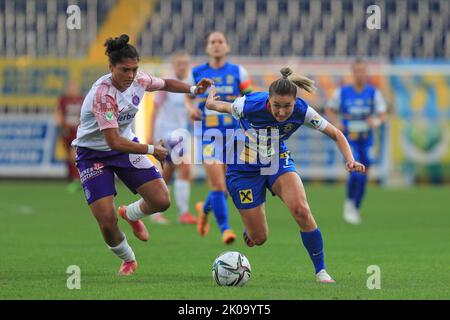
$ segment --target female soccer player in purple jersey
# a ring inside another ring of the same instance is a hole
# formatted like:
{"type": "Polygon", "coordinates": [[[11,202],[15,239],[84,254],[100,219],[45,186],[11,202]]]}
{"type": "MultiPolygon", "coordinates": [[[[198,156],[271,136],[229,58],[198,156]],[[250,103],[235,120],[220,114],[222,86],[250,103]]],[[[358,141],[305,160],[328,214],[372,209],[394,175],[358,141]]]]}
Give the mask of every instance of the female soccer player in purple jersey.
{"type": "Polygon", "coordinates": [[[149,236],[146,228],[140,219],[146,215],[166,210],[170,204],[168,189],[158,170],[145,155],[152,154],[162,163],[168,153],[162,144],[154,145],[140,144],[132,130],[134,119],[145,91],[154,91],[159,90],[194,94],[203,93],[213,82],[208,79],[203,79],[195,86],[175,80],[157,78],[138,70],[139,55],[134,46],[128,44],[129,38],[126,34],[114,39],[108,38],[105,43],[111,73],[103,76],[95,82],[84,100],[76,139],[72,143],[77,149],[77,166],[87,202],[98,223],[107,246],[122,260],[119,275],[131,275],[137,267],[136,259],[133,251],[127,242],[125,234],[119,229],[114,203],[115,190],[114,173],[118,176],[133,193],[138,193],[142,198],[128,206],[119,207],[118,214],[130,224],[136,237],[143,241],[147,241],[149,236]]]}
{"type": "Polygon", "coordinates": [[[302,182],[297,172],[285,142],[294,132],[304,124],[325,134],[335,141],[346,161],[346,170],[353,172],[364,172],[365,166],[355,161],[349,145],[343,133],[330,124],[303,100],[297,97],[299,87],[310,92],[314,89],[312,81],[306,77],[293,75],[291,68],[284,68],[280,70],[282,77],[271,84],[268,92],[256,92],[237,99],[232,103],[218,101],[215,96],[215,86],[211,87],[206,103],[206,108],[231,115],[239,121],[240,127],[246,134],[235,133],[235,144],[243,145],[233,164],[228,164],[226,178],[228,190],[245,226],[244,239],[248,246],[261,245],[268,239],[268,228],[265,212],[266,189],[270,190],[273,195],[277,195],[286,205],[299,227],[301,239],[314,265],[317,282],[335,282],[325,269],[323,242],[321,232],[311,212],[302,182]]]}

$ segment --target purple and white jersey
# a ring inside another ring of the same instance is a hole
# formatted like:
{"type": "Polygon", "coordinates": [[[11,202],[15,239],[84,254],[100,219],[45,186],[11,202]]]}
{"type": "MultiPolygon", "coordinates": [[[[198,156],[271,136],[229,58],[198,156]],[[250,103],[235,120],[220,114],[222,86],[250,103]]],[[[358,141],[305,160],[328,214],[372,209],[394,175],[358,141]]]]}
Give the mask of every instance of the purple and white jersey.
{"type": "Polygon", "coordinates": [[[120,136],[132,140],[136,138],[132,130],[133,121],[138,110],[138,107],[144,95],[145,91],[154,91],[161,90],[165,85],[164,80],[150,75],[139,70],[133,82],[124,92],[121,92],[112,85],[112,74],[108,74],[103,76],[95,82],[84,100],[81,111],[80,122],[77,131],[77,137],[72,143],[73,146],[82,147],[100,151],[111,151],[101,131],[110,128],[118,128],[120,136]]]}

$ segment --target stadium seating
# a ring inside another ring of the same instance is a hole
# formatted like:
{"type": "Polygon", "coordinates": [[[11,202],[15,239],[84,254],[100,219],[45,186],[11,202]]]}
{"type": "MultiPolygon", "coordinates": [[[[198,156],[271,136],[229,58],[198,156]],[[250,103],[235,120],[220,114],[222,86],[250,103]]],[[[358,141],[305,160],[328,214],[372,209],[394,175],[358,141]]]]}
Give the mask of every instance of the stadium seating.
{"type": "Polygon", "coordinates": [[[46,56],[79,57],[84,56],[91,42],[94,41],[99,27],[102,23],[110,8],[115,4],[116,0],[0,0],[0,56],[10,57],[23,56],[46,56]],[[82,30],[67,30],[66,21],[68,16],[66,12],[67,7],[72,4],[80,6],[82,30]]]}
{"type": "Polygon", "coordinates": [[[450,57],[450,19],[443,18],[450,15],[450,2],[446,0],[431,0],[427,1],[411,0],[380,0],[375,3],[381,7],[381,31],[366,29],[366,19],[369,15],[365,9],[375,1],[347,0],[245,0],[159,0],[156,6],[154,15],[149,18],[146,30],[142,33],[138,42],[142,55],[151,56],[165,56],[178,49],[184,48],[194,55],[203,55],[203,39],[206,30],[225,30],[232,45],[232,55],[262,55],[339,56],[379,56],[395,58],[417,58],[450,57]],[[168,15],[173,18],[165,19],[168,15]]]}
{"type": "MultiPolygon", "coordinates": [[[[366,29],[367,7],[375,1],[363,0],[170,0],[157,0],[154,13],[148,20],[146,27],[141,33],[137,44],[142,56],[166,56],[179,49],[184,49],[195,55],[203,55],[203,41],[205,33],[210,30],[225,30],[232,46],[232,54],[248,56],[349,56],[359,55],[398,58],[444,58],[450,56],[450,18],[450,0],[375,0],[381,9],[381,31],[366,29]]],[[[0,56],[12,57],[24,55],[31,56],[50,56],[81,57],[86,55],[86,50],[93,41],[109,10],[116,4],[117,0],[0,0],[0,56]],[[67,15],[66,9],[71,3],[80,6],[83,31],[70,31],[65,27],[67,15]]]]}

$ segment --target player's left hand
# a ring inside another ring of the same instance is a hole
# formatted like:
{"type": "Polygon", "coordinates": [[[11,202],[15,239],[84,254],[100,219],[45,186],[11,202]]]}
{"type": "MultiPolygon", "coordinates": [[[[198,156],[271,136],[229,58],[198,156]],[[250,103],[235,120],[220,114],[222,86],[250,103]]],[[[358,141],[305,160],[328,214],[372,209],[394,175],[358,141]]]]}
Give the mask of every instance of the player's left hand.
{"type": "Polygon", "coordinates": [[[213,85],[215,85],[214,84],[213,80],[206,78],[202,78],[196,85],[197,87],[195,91],[195,94],[202,94],[206,92],[207,88],[213,85]]]}
{"type": "Polygon", "coordinates": [[[214,107],[214,101],[218,100],[221,97],[217,96],[216,97],[216,92],[215,87],[216,86],[212,85],[208,95],[207,99],[205,103],[205,107],[210,110],[215,110],[214,107]]]}
{"type": "Polygon", "coordinates": [[[165,148],[163,140],[161,139],[157,145],[154,145],[154,151],[153,156],[160,162],[162,170],[163,168],[164,170],[164,162],[169,153],[167,149],[165,148]]]}
{"type": "Polygon", "coordinates": [[[346,170],[349,172],[356,172],[365,173],[366,169],[364,165],[356,161],[352,160],[353,161],[347,161],[346,164],[346,170]]]}

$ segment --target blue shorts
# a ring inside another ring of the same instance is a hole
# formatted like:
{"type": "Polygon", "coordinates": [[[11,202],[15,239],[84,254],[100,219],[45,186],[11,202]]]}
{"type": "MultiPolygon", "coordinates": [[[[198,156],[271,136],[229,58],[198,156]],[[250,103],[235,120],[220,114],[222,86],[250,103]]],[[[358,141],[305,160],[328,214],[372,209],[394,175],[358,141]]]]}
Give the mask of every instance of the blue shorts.
{"type": "Polygon", "coordinates": [[[227,188],[229,193],[230,194],[237,209],[249,209],[254,208],[266,202],[266,187],[274,195],[275,195],[271,189],[278,177],[288,172],[296,172],[294,161],[289,157],[285,162],[285,159],[280,159],[278,171],[272,175],[261,175],[259,170],[254,171],[244,170],[239,170],[239,165],[233,166],[227,168],[226,179],[227,188]]]}
{"type": "Polygon", "coordinates": [[[364,166],[369,167],[372,163],[372,154],[371,156],[372,149],[372,145],[371,145],[364,143],[352,141],[349,141],[350,146],[355,160],[363,164],[364,166]]]}

